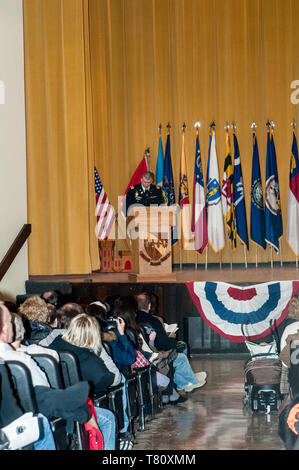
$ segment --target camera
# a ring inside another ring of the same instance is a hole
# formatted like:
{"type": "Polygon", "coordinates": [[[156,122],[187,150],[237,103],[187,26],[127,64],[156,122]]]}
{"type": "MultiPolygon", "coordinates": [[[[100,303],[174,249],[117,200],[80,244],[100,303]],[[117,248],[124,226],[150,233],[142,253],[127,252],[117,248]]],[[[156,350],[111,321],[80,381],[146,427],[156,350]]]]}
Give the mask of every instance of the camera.
{"type": "Polygon", "coordinates": [[[156,331],[150,326],[145,325],[144,328],[147,335],[149,335],[153,332],[156,331]]]}
{"type": "Polygon", "coordinates": [[[107,328],[108,330],[117,328],[117,323],[116,321],[118,317],[116,316],[110,316],[112,317],[108,317],[106,321],[107,325],[107,328]]]}

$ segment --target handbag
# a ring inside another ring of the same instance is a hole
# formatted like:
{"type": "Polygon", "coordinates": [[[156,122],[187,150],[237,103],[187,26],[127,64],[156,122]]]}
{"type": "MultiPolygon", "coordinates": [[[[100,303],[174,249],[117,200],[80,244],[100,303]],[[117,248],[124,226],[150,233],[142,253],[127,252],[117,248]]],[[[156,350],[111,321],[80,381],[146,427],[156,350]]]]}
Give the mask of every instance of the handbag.
{"type": "Polygon", "coordinates": [[[20,449],[32,444],[38,440],[40,436],[39,419],[37,416],[33,416],[33,412],[27,412],[20,417],[1,429],[7,438],[9,442],[8,450],[15,450],[20,449]]]}
{"type": "Polygon", "coordinates": [[[137,350],[136,351],[136,361],[132,364],[131,365],[131,373],[134,373],[134,369],[144,367],[150,365],[150,362],[145,357],[141,351],[137,350]]]}

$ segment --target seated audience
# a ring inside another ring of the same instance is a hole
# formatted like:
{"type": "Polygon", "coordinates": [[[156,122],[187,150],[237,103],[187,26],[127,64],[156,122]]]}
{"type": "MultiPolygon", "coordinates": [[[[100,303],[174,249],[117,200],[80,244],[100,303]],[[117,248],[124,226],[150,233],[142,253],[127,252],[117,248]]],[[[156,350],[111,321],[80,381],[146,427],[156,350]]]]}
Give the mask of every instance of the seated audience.
{"type": "MultiPolygon", "coordinates": [[[[108,370],[114,374],[114,379],[113,386],[122,384],[123,400],[124,424],[123,428],[119,431],[120,443],[120,450],[131,450],[133,446],[134,440],[132,433],[128,431],[129,424],[129,420],[127,416],[127,399],[125,387],[125,378],[124,374],[120,372],[114,361],[112,356],[106,351],[105,347],[101,347],[101,352],[99,357],[103,360],[108,370]]],[[[117,339],[117,336],[113,332],[109,332],[102,331],[102,328],[106,328],[107,324],[105,319],[106,307],[101,301],[94,301],[86,307],[86,313],[97,319],[101,333],[101,338],[103,342],[109,342],[109,339],[117,339]]]]}
{"type": "MultiPolygon", "coordinates": [[[[129,299],[126,297],[121,297],[116,301],[113,313],[116,317],[124,320],[125,326],[125,333],[133,344],[136,350],[137,358],[135,362],[131,366],[131,372],[134,373],[134,369],[146,366],[151,364],[151,360],[155,358],[156,354],[150,349],[146,349],[146,344],[141,331],[136,321],[136,312],[134,299],[129,299]]],[[[169,378],[164,376],[164,374],[157,371],[157,386],[164,388],[169,384],[169,378]]]]}
{"type": "Polygon", "coordinates": [[[57,311],[57,323],[55,328],[53,328],[49,335],[45,338],[38,342],[40,345],[45,347],[49,346],[54,339],[58,336],[60,336],[64,334],[69,326],[72,319],[76,316],[84,312],[80,305],[73,302],[69,302],[64,305],[59,309],[57,311]]]}
{"type": "Polygon", "coordinates": [[[39,344],[35,343],[28,345],[21,344],[24,339],[25,331],[24,325],[22,319],[19,315],[14,313],[12,316],[14,331],[14,335],[13,342],[9,345],[16,351],[26,353],[32,356],[36,354],[45,354],[53,356],[58,363],[59,361],[59,357],[57,352],[49,348],[44,347],[39,344]]]}
{"type": "MultiPolygon", "coordinates": [[[[53,342],[48,346],[56,351],[63,350],[67,350],[73,352],[78,358],[80,365],[82,379],[90,384],[91,390],[91,396],[105,392],[107,388],[112,385],[115,376],[107,369],[103,361],[98,357],[102,348],[100,331],[96,319],[83,313],[76,316],[72,319],[68,328],[63,336],[57,336],[53,342]]],[[[112,412],[95,406],[99,427],[104,437],[104,450],[115,450],[115,418],[112,412]]]]}
{"type": "MultiPolygon", "coordinates": [[[[5,305],[0,304],[0,358],[4,360],[14,359],[17,360],[23,360],[32,373],[32,369],[30,367],[33,363],[37,366],[31,358],[23,353],[18,353],[11,348],[9,344],[13,341],[13,328],[11,314],[5,305]]],[[[5,426],[22,414],[22,412],[18,410],[18,406],[15,399],[12,395],[10,387],[1,379],[0,415],[1,425],[5,426]]],[[[42,431],[39,440],[33,444],[35,450],[56,450],[55,442],[48,419],[46,417],[39,413],[41,420],[42,431]]],[[[32,379],[34,376],[35,383],[49,386],[46,376],[45,376],[40,369],[40,375],[37,368],[36,371],[33,365],[33,370],[35,370],[35,374],[32,374],[32,379]]]]}

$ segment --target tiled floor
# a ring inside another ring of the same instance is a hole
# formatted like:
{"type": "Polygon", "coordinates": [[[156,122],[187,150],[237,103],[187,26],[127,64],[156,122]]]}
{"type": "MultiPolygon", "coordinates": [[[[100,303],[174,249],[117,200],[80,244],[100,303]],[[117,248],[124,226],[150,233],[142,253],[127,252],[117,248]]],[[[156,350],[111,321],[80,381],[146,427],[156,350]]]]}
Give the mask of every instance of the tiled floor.
{"type": "Polygon", "coordinates": [[[145,432],[137,432],[134,450],[283,450],[284,446],[277,433],[277,413],[266,414],[262,413],[255,414],[247,407],[243,409],[242,398],[244,394],[244,373],[243,368],[246,357],[225,356],[219,357],[211,355],[203,357],[195,357],[190,360],[194,372],[205,370],[208,374],[208,380],[205,387],[190,394],[187,401],[179,405],[165,407],[158,413],[157,417],[147,424],[145,432]]]}

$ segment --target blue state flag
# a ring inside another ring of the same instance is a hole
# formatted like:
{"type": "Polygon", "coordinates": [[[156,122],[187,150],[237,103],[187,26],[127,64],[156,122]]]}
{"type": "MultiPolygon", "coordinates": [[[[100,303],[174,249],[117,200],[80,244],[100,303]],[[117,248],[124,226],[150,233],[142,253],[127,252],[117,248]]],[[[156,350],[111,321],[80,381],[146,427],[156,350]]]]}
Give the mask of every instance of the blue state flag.
{"type": "Polygon", "coordinates": [[[265,249],[266,248],[265,233],[265,212],[263,195],[263,191],[261,179],[258,145],[256,135],[254,131],[253,136],[253,146],[252,165],[251,188],[251,205],[250,228],[250,234],[251,238],[256,244],[265,249]]]}
{"type": "MultiPolygon", "coordinates": [[[[173,176],[171,156],[170,139],[170,134],[167,135],[164,163],[163,174],[163,183],[162,190],[165,204],[168,206],[175,205],[175,196],[173,176]]],[[[177,242],[177,229],[174,225],[172,233],[172,242],[173,244],[177,242]]]]}
{"type": "Polygon", "coordinates": [[[276,154],[273,134],[270,135],[268,131],[267,138],[267,146],[266,169],[265,199],[265,222],[266,242],[274,248],[277,253],[279,252],[279,240],[283,233],[280,194],[277,167],[276,154]]]}
{"type": "Polygon", "coordinates": [[[162,141],[161,137],[160,135],[159,140],[158,153],[156,165],[156,185],[162,187],[163,183],[163,177],[164,163],[164,159],[162,141]]]}
{"type": "Polygon", "coordinates": [[[243,182],[241,163],[238,142],[235,133],[233,134],[234,144],[234,168],[233,191],[233,199],[235,207],[236,224],[236,228],[237,234],[244,245],[249,249],[249,245],[246,212],[243,182]]]}

